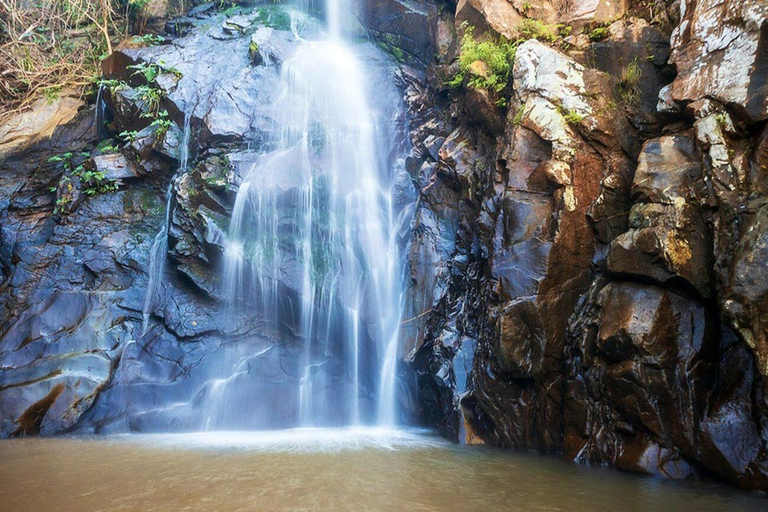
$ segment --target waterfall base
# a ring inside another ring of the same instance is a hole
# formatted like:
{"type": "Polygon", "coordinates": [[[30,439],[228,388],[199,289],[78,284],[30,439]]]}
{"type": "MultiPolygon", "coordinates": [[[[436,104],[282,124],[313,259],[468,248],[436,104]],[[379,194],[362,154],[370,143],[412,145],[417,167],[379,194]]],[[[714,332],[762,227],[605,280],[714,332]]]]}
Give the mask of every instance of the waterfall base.
{"type": "Polygon", "coordinates": [[[666,512],[695,511],[699,512],[764,511],[765,499],[713,484],[683,486],[670,482],[608,470],[574,465],[559,458],[533,455],[477,446],[456,446],[434,437],[410,432],[371,430],[298,430],[270,433],[222,433],[179,435],[149,435],[90,438],[21,439],[0,441],[0,499],[4,511],[47,510],[86,512],[100,510],[214,510],[222,512],[241,510],[359,512],[437,510],[443,512],[557,510],[603,512],[622,510],[666,512]]]}

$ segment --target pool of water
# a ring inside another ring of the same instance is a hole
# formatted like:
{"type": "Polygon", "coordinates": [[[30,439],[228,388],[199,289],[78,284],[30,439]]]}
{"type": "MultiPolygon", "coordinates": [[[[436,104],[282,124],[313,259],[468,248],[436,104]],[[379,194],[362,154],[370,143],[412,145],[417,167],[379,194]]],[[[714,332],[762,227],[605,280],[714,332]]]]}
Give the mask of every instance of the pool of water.
{"type": "Polygon", "coordinates": [[[265,511],[402,512],[421,511],[457,512],[606,511],[697,511],[768,511],[768,498],[712,483],[682,484],[600,468],[590,468],[555,458],[477,446],[455,446],[425,432],[353,428],[349,429],[301,429],[276,432],[222,432],[183,434],[133,435],[80,438],[31,438],[0,441],[0,507],[4,512],[27,511],[265,511]]]}

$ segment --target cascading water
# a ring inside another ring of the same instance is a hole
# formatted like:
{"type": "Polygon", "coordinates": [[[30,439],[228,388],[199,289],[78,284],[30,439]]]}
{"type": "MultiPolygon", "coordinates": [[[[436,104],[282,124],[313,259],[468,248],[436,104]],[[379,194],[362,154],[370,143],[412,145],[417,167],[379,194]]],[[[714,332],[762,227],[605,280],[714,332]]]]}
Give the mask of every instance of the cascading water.
{"type": "MultiPolygon", "coordinates": [[[[224,256],[223,284],[233,308],[247,309],[276,326],[290,324],[302,346],[297,374],[295,424],[301,426],[395,424],[395,370],[402,295],[402,264],[396,236],[397,221],[391,198],[393,122],[385,116],[398,110],[397,98],[374,89],[354,46],[344,40],[344,0],[329,0],[326,6],[328,36],[318,40],[300,40],[294,56],[282,64],[280,94],[271,111],[278,129],[275,137],[245,175],[237,193],[224,256]],[[370,100],[375,94],[380,113],[371,108],[370,100]]],[[[233,366],[232,377],[209,382],[208,401],[227,401],[228,383],[244,372],[242,359],[233,366]]],[[[205,428],[211,428],[210,416],[205,418],[205,428]]]]}
{"type": "MultiPolygon", "coordinates": [[[[173,210],[173,196],[174,176],[169,184],[166,193],[166,201],[164,221],[153,241],[150,251],[148,279],[148,284],[142,311],[142,336],[146,333],[149,327],[149,319],[153,310],[158,304],[160,297],[160,289],[165,268],[168,246],[168,237],[173,210]]],[[[179,169],[177,175],[183,175],[188,168],[190,139],[191,133],[189,112],[184,115],[182,134],[180,144],[179,169]]]]}

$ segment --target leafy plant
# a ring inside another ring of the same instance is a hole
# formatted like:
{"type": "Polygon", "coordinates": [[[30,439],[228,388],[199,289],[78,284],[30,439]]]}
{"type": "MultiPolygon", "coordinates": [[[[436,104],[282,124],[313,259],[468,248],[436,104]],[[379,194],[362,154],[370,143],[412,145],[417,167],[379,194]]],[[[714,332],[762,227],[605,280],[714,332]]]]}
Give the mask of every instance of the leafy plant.
{"type": "Polygon", "coordinates": [[[128,66],[127,69],[134,70],[133,75],[140,75],[144,78],[147,83],[153,82],[157,76],[162,72],[161,68],[157,65],[152,63],[148,63],[140,62],[140,63],[133,65],[128,66]]]}
{"type": "Polygon", "coordinates": [[[599,42],[605,40],[609,35],[608,24],[601,24],[597,26],[586,32],[587,37],[593,42],[599,42]]]}
{"type": "Polygon", "coordinates": [[[117,191],[119,185],[117,180],[107,178],[103,172],[86,168],[84,161],[91,156],[89,152],[76,153],[68,152],[50,157],[47,162],[56,163],[62,163],[65,172],[59,182],[59,187],[50,187],[49,191],[54,192],[63,187],[65,193],[58,197],[56,203],[55,214],[63,213],[64,207],[73,201],[71,193],[73,189],[72,178],[77,178],[81,185],[81,192],[90,197],[98,194],[117,191]]]}
{"type": "Polygon", "coordinates": [[[459,62],[459,72],[448,83],[451,87],[458,88],[465,84],[471,89],[487,89],[499,93],[507,87],[517,47],[517,42],[510,42],[501,36],[496,38],[483,41],[479,41],[474,38],[474,27],[465,24],[462,25],[464,32],[461,43],[459,62]]]}
{"type": "Polygon", "coordinates": [[[573,110],[561,108],[560,111],[564,118],[567,123],[572,125],[576,125],[582,122],[585,118],[585,116],[573,110]]]}
{"type": "Polygon", "coordinates": [[[158,111],[161,101],[165,96],[165,92],[156,87],[149,85],[143,85],[135,88],[136,98],[145,103],[149,112],[153,115],[158,111]]]}
{"type": "Polygon", "coordinates": [[[131,130],[133,131],[125,131],[121,132],[118,134],[118,138],[122,139],[127,142],[131,142],[135,141],[138,134],[139,133],[135,130],[131,130]]]}
{"type": "Polygon", "coordinates": [[[529,19],[524,19],[518,28],[522,40],[535,39],[552,44],[557,42],[562,39],[569,36],[572,32],[572,26],[564,24],[545,24],[539,20],[529,19]]]}
{"type": "Polygon", "coordinates": [[[141,36],[133,36],[134,42],[143,44],[148,46],[152,46],[162,44],[168,40],[165,37],[153,34],[146,34],[141,36]]]}
{"type": "Polygon", "coordinates": [[[157,113],[157,116],[149,126],[155,127],[155,132],[158,138],[162,138],[168,131],[173,123],[169,117],[167,110],[164,110],[157,113]]]}
{"type": "Polygon", "coordinates": [[[112,91],[123,89],[129,86],[123,81],[116,80],[114,79],[98,78],[95,83],[100,87],[108,88],[111,92],[112,91]]]}

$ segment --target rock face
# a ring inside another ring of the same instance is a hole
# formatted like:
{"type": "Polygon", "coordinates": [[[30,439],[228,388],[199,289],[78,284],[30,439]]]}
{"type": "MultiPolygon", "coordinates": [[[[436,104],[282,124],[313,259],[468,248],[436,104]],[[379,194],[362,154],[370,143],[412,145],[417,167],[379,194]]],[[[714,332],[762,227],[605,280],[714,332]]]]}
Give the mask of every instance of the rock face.
{"type": "MultiPolygon", "coordinates": [[[[200,404],[215,403],[217,373],[241,359],[248,370],[233,377],[233,385],[242,390],[243,401],[231,406],[249,413],[240,415],[244,425],[283,426],[299,405],[293,393],[282,396],[277,392],[300,380],[301,345],[291,332],[241,311],[225,315],[218,279],[224,239],[236,191],[251,150],[272,136],[273,122],[262,113],[276,91],[280,62],[289,57],[294,36],[272,8],[227,17],[211,9],[199,10],[185,18],[190,35],[156,46],[123,45],[104,62],[106,120],[110,133],[124,132],[122,140],[99,141],[94,109],[84,110],[71,122],[11,153],[2,163],[0,183],[0,270],[0,436],[83,432],[187,430],[216,426],[209,421],[222,412],[200,404]],[[167,263],[149,311],[145,301],[153,247],[161,228],[168,230],[167,263]],[[249,397],[269,395],[276,402],[255,406],[249,397]],[[252,40],[257,39],[259,62],[253,62],[252,40]],[[154,125],[150,114],[154,111],[167,111],[154,125]],[[148,82],[144,71],[158,75],[148,82]],[[160,99],[153,108],[150,94],[160,99]],[[170,205],[169,225],[163,224],[170,205]]],[[[10,128],[3,149],[21,137],[10,128]]],[[[41,118],[50,113],[45,109],[35,114],[41,118]]]]}
{"type": "MultiPolygon", "coordinates": [[[[411,147],[393,199],[400,208],[415,202],[412,224],[399,232],[410,263],[402,326],[401,401],[408,418],[431,426],[453,440],[561,453],[574,460],[679,479],[713,475],[746,488],[768,490],[768,99],[768,13],[762,0],[708,2],[504,1],[369,0],[356,3],[355,14],[372,38],[402,64],[396,76],[407,104],[411,147]],[[500,92],[445,85],[457,73],[463,22],[474,26],[477,38],[519,38],[508,86],[500,92]],[[520,24],[570,25],[532,39],[520,24]]],[[[236,12],[226,17],[202,5],[167,26],[177,37],[169,44],[143,48],[122,46],[104,63],[105,76],[120,83],[105,94],[111,132],[133,132],[117,153],[94,143],[93,112],[87,111],[25,151],[10,145],[0,173],[0,435],[204,428],[213,412],[198,407],[217,392],[210,380],[232,355],[246,359],[248,369],[235,377],[246,392],[236,407],[278,428],[298,406],[296,397],[274,392],[299,379],[299,345],[289,321],[219,314],[223,293],[217,275],[235,192],[259,145],[275,136],[263,106],[273,103],[278,72],[295,36],[277,19],[236,12]],[[165,216],[169,203],[167,265],[147,319],[142,317],[150,253],[165,216]],[[172,126],[160,133],[145,115],[150,110],[137,67],[156,66],[155,82],[172,126]],[[110,186],[102,190],[84,176],[80,168],[102,174],[110,186]],[[275,402],[254,406],[254,396],[271,396],[275,402]],[[58,163],[45,160],[68,152],[73,154],[58,163]],[[184,152],[188,135],[195,151],[184,152]]],[[[288,275],[281,283],[288,290],[299,286],[288,275]]]]}
{"type": "Polygon", "coordinates": [[[567,9],[543,1],[526,14],[516,2],[462,1],[454,8],[456,27],[465,22],[475,26],[476,33],[518,38],[524,17],[546,23],[565,22],[574,26],[564,45],[548,37],[518,43],[506,109],[496,107],[477,90],[449,91],[443,78],[456,72],[457,41],[444,41],[423,82],[417,77],[405,82],[412,107],[413,149],[407,163],[419,191],[411,249],[411,283],[403,327],[405,362],[416,372],[415,397],[408,399],[417,416],[452,439],[563,453],[576,460],[680,479],[713,474],[747,488],[768,489],[768,417],[765,318],[765,126],[765,7],[763,2],[679,2],[658,2],[651,12],[614,2],[617,11],[600,20],[598,2],[572,2],[567,9]],[[601,22],[624,16],[598,31],[585,18],[601,22]]]}
{"type": "Polygon", "coordinates": [[[678,76],[669,87],[669,94],[674,101],[684,103],[709,98],[731,108],[734,114],[745,116],[752,122],[768,119],[768,63],[768,24],[768,5],[759,1],[733,2],[724,1],[711,5],[693,0],[682,0],[680,4],[681,16],[680,23],[672,34],[672,62],[677,66],[678,76]]]}

